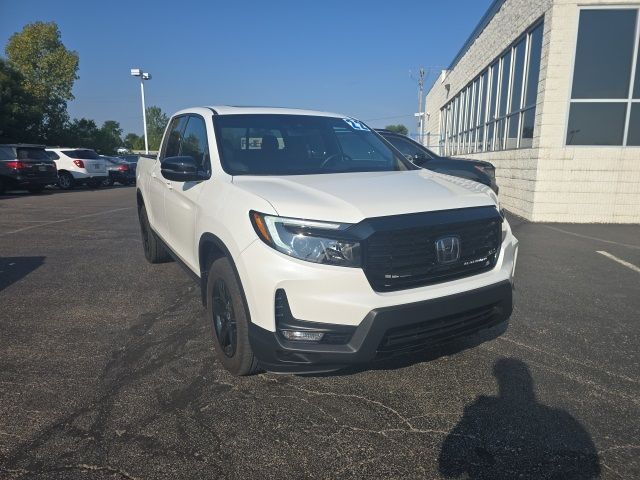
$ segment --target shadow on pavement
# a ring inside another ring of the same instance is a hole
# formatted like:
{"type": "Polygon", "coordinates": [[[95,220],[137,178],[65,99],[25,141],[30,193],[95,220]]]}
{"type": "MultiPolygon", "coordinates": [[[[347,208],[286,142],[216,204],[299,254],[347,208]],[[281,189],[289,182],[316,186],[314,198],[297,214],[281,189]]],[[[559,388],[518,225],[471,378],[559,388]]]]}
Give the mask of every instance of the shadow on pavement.
{"type": "Polygon", "coordinates": [[[535,396],[533,379],[527,365],[520,360],[509,358],[497,360],[493,370],[498,383],[498,396],[479,396],[474,403],[465,407],[464,416],[445,439],[439,457],[439,471],[445,478],[494,479],[518,479],[522,478],[549,479],[589,479],[598,478],[600,474],[599,458],[591,437],[582,425],[567,412],[540,404],[535,396]]]}
{"type": "Polygon", "coordinates": [[[35,257],[0,257],[0,292],[12,284],[20,280],[44,264],[45,257],[41,256],[35,257]]]}

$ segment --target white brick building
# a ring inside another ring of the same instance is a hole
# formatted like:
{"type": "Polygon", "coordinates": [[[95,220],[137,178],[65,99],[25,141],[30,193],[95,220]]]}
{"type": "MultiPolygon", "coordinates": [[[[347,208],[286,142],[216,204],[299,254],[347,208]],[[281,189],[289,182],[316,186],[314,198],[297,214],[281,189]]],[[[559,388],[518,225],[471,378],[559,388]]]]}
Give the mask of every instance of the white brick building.
{"type": "Polygon", "coordinates": [[[496,166],[502,206],[515,213],[535,221],[640,223],[640,0],[495,0],[451,65],[435,82],[426,99],[426,115],[423,132],[425,143],[440,150],[441,154],[487,160],[496,166]]]}

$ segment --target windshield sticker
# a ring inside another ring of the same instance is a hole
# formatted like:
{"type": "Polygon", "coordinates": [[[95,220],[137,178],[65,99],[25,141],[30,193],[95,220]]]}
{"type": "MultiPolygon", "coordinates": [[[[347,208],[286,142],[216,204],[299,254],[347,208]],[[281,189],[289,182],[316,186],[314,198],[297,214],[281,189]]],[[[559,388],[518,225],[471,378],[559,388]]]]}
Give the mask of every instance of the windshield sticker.
{"type": "Polygon", "coordinates": [[[356,120],[352,119],[345,118],[343,119],[352,129],[362,131],[370,131],[368,127],[362,123],[356,120]]]}

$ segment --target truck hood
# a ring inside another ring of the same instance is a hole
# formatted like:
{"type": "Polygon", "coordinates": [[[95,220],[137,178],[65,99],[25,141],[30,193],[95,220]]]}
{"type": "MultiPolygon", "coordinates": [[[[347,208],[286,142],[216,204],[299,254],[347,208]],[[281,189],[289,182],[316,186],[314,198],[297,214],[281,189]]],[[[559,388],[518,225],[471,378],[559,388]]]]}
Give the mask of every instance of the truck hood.
{"type": "Polygon", "coordinates": [[[285,176],[233,176],[234,185],[269,202],[280,216],[349,223],[356,223],[366,218],[492,205],[496,205],[497,197],[488,187],[472,181],[436,173],[421,169],[412,171],[351,173],[285,176]]]}

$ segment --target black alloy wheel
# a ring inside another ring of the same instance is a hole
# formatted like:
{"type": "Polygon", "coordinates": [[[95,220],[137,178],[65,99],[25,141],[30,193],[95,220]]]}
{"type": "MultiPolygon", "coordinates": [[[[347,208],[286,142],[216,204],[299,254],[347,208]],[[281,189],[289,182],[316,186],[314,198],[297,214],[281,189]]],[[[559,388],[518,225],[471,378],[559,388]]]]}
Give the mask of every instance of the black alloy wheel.
{"type": "Polygon", "coordinates": [[[236,320],[233,307],[233,300],[226,284],[222,278],[218,278],[215,282],[213,290],[213,320],[217,339],[222,351],[229,359],[235,355],[237,342],[237,329],[236,320]]]}

